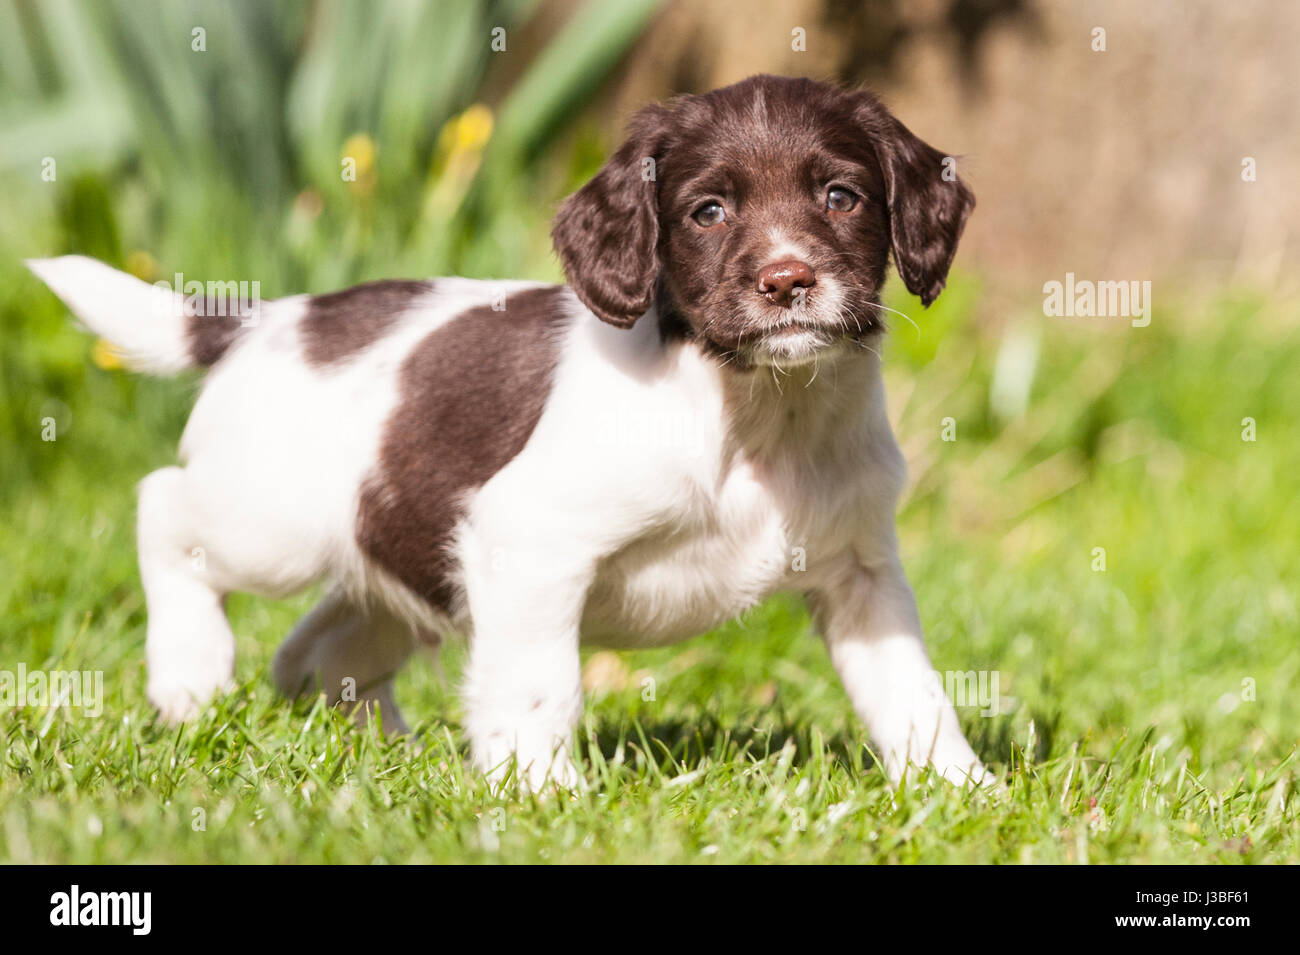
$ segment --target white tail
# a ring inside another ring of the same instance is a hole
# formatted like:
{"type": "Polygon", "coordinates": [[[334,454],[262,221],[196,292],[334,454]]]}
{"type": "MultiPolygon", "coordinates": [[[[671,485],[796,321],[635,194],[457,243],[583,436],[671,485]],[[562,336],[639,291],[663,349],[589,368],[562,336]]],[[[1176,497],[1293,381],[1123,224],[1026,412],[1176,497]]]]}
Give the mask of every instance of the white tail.
{"type": "Polygon", "coordinates": [[[92,331],[110,343],[130,368],[162,375],[175,373],[195,365],[188,337],[183,295],[177,291],[152,285],[85,256],[69,255],[50,259],[28,259],[25,263],[71,310],[92,331]]]}

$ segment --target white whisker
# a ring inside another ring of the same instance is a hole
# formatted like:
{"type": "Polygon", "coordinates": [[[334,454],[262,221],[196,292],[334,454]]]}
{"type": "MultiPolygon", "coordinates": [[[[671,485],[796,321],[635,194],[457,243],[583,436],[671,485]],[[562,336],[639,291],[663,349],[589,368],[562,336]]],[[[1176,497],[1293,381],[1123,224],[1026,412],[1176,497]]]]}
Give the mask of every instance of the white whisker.
{"type": "Polygon", "coordinates": [[[867,302],[866,304],[884,311],[901,316],[913,326],[916,331],[919,340],[921,336],[921,331],[918,324],[907,314],[876,302],[867,302]]]}

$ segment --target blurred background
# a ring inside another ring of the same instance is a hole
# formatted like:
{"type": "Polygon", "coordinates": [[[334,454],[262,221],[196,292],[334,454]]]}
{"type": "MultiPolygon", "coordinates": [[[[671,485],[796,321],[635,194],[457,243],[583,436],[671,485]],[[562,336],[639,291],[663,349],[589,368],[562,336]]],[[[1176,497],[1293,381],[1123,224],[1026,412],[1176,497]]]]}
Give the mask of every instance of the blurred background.
{"type": "Polygon", "coordinates": [[[8,250],[21,255],[76,249],[130,265],[136,272],[260,273],[263,283],[295,291],[336,285],[372,273],[554,274],[543,222],[561,197],[593,172],[636,107],[678,93],[703,91],[763,71],[869,85],[922,137],[957,155],[980,200],[958,263],[983,274],[989,315],[1059,272],[1213,284],[1241,280],[1266,293],[1294,291],[1300,201],[1300,124],[1296,121],[1300,12],[1294,5],[1203,0],[1061,3],[1044,0],[693,0],[551,0],[232,3],[8,0],[0,6],[0,158],[9,213],[0,227],[8,250]],[[341,177],[343,157],[355,159],[355,182],[341,177]],[[1254,159],[1255,181],[1241,178],[1245,158],[1254,159]]]}
{"type": "MultiPolygon", "coordinates": [[[[171,460],[196,384],[125,375],[19,263],[26,257],[83,252],[144,277],[259,280],[262,296],[328,291],[363,279],[451,274],[559,279],[547,230],[556,203],[598,169],[631,112],[651,99],[708,89],[762,70],[872,86],[919,136],[956,156],[978,199],[947,292],[927,311],[893,280],[888,301],[916,324],[898,320],[885,351],[890,403],[913,476],[900,527],[938,666],[1000,668],[1004,693],[1039,707],[1010,711],[1011,728],[1035,717],[1038,743],[1051,753],[1051,727],[1077,734],[1159,725],[1167,745],[1228,769],[1258,749],[1278,758],[1296,744],[1298,663],[1300,360],[1296,227],[1300,220],[1300,5],[1217,0],[590,0],[223,2],[0,0],[0,614],[0,627],[32,664],[69,658],[136,673],[144,624],[132,549],[133,482],[171,460]],[[1042,285],[1070,273],[1086,279],[1153,282],[1152,324],[1045,317],[1042,285]],[[58,441],[41,440],[45,420],[57,422],[58,441]]],[[[261,667],[293,614],[255,601],[235,602],[236,628],[261,667]]]]}

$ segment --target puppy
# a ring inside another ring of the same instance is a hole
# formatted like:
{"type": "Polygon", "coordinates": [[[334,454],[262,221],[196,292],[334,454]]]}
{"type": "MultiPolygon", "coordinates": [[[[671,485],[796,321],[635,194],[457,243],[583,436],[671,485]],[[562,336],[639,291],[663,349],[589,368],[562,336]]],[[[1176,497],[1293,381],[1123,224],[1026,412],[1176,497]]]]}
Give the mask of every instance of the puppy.
{"type": "Polygon", "coordinates": [[[139,486],[138,549],[147,606],[148,696],[168,721],[189,719],[233,679],[234,642],[222,604],[231,590],[283,597],[326,577],[335,587],[293,630],[275,658],[275,681],[289,695],[311,686],[379,708],[386,727],[401,727],[391,679],[419,641],[471,632],[464,696],[473,761],[496,779],[515,771],[525,785],[580,783],[569,749],[582,706],[580,644],[627,648],[663,645],[705,632],[781,590],[802,592],[849,695],[891,776],[927,762],[955,782],[986,777],[947,700],[935,692],[913,596],[899,562],[893,515],[905,467],[887,421],[879,357],[884,311],[879,302],[890,251],[906,286],[928,306],[941,291],[974,197],[944,161],[865,92],[843,91],[810,80],[757,76],[729,87],[643,109],[609,162],[559,209],[552,236],[570,285],[444,279],[377,282],[326,295],[289,297],[225,315],[79,256],[32,261],[29,267],[133,367],[165,375],[200,366],[210,370],[179,447],[183,465],[154,471],[139,486]]]}

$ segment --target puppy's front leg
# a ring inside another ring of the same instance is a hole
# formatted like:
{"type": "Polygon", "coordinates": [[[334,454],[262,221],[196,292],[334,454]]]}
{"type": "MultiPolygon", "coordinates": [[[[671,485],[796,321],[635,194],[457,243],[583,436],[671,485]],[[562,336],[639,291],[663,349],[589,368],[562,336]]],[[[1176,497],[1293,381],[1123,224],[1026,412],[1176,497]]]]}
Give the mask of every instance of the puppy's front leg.
{"type": "Polygon", "coordinates": [[[896,558],[867,567],[854,556],[842,562],[824,586],[810,593],[808,599],[824,635],[832,660],[855,709],[866,724],[891,778],[898,781],[908,764],[930,764],[949,781],[982,783],[989,777],[963,735],[954,710],[934,674],[923,643],[919,619],[912,591],[896,558]]]}
{"type": "Polygon", "coordinates": [[[520,784],[537,791],[548,781],[569,789],[582,781],[570,754],[572,734],[583,709],[578,645],[581,615],[592,572],[585,564],[556,553],[561,536],[550,537],[546,546],[527,542],[528,535],[499,536],[472,530],[466,536],[463,548],[466,588],[473,628],[464,694],[473,762],[495,782],[506,777],[513,763],[520,784]]]}

